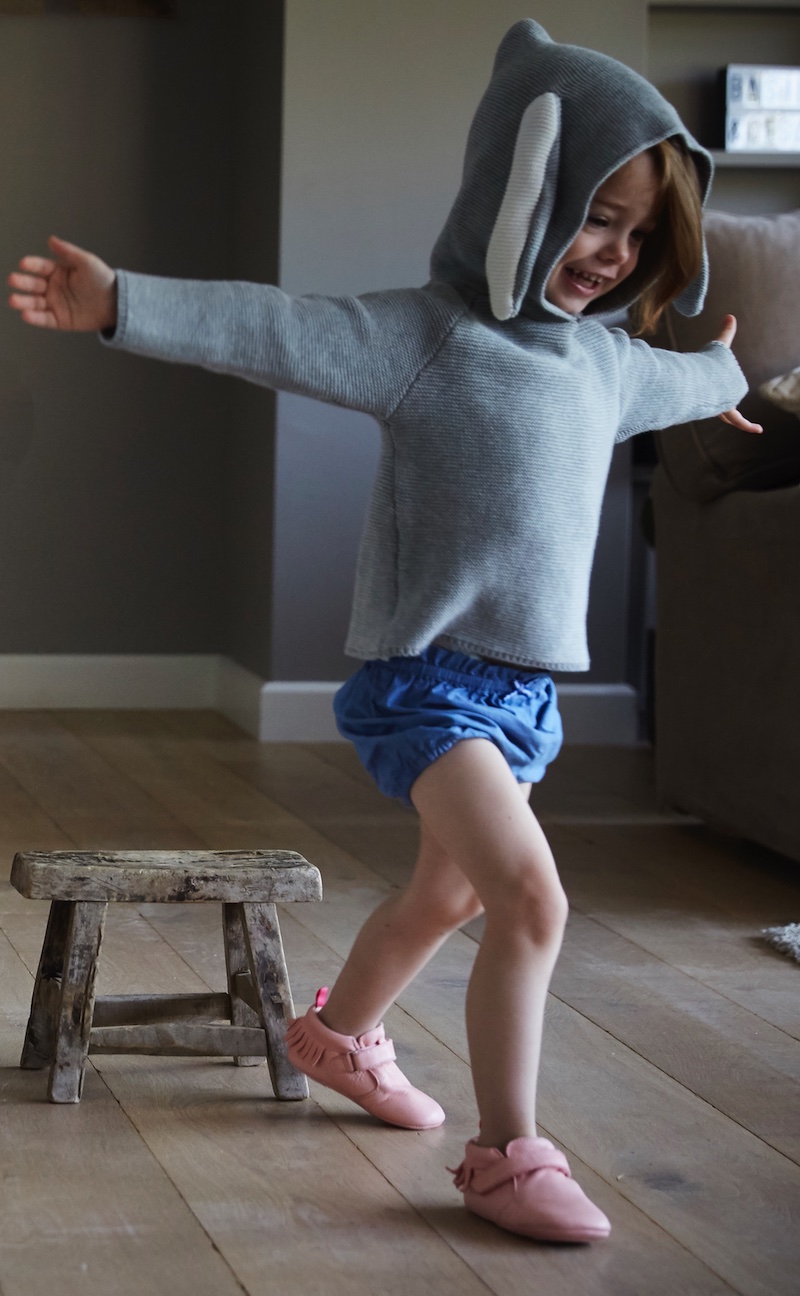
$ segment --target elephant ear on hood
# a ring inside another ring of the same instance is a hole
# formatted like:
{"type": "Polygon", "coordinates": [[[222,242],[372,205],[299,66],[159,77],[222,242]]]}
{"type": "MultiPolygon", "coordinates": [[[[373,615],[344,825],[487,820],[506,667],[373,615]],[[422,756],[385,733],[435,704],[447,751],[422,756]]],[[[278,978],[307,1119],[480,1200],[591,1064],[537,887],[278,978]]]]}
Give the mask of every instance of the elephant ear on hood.
{"type": "MultiPolygon", "coordinates": [[[[431,276],[487,298],[492,314],[501,322],[521,314],[546,321],[573,318],[546,300],[544,293],[552,270],[583,227],[594,192],[626,161],[663,140],[679,137],[697,169],[702,199],[706,201],[712,178],[712,158],[687,131],[673,108],[647,80],[613,58],[579,47],[554,43],[538,23],[525,19],[512,27],[498,49],[490,83],[476,112],[468,137],[461,188],[431,257],[431,276]]],[[[647,285],[642,268],[586,310],[607,313],[628,307],[647,285]]],[[[702,270],[674,303],[685,316],[700,313],[707,286],[707,262],[704,249],[702,270]]]]}

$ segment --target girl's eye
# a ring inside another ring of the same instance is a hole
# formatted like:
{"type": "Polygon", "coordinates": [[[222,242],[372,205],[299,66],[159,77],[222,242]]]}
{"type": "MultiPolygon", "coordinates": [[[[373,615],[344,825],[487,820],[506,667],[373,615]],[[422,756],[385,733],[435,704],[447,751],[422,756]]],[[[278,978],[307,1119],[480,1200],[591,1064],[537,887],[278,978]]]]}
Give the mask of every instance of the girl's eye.
{"type": "Polygon", "coordinates": [[[606,229],[609,223],[608,219],[598,215],[590,214],[587,218],[586,224],[606,229]]]}

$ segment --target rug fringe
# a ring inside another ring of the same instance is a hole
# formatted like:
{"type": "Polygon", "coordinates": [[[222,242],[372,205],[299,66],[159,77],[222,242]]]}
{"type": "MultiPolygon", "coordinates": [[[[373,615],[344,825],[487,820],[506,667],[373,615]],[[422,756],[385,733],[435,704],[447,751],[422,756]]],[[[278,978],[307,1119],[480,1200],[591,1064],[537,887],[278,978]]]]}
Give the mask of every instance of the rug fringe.
{"type": "Polygon", "coordinates": [[[773,927],[762,929],[762,935],[768,942],[781,952],[786,954],[800,963],[800,923],[793,923],[782,927],[773,927]]]}

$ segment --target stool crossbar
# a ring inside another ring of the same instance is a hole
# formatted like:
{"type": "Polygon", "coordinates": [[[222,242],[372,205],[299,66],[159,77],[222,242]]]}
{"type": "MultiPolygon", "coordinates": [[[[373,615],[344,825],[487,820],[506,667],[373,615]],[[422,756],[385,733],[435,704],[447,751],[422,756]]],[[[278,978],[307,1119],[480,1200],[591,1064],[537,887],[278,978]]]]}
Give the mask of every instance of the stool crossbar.
{"type": "Polygon", "coordinates": [[[50,1069],[48,1096],[55,1103],[78,1103],[81,1096],[87,1055],[121,1053],[233,1057],[239,1066],[267,1062],[276,1098],[294,1101],[308,1097],[307,1081],[288,1061],[284,1039],[287,1022],[294,1012],[275,903],[321,900],[320,872],[299,854],[285,851],[209,852],[197,851],[87,852],[56,851],[17,853],[12,866],[11,884],[26,898],[51,900],[48,923],[36,978],[20,1066],[27,1069],[50,1069]],[[95,996],[95,983],[108,903],[145,903],[190,903],[221,902],[228,989],[226,993],[95,996]]]}

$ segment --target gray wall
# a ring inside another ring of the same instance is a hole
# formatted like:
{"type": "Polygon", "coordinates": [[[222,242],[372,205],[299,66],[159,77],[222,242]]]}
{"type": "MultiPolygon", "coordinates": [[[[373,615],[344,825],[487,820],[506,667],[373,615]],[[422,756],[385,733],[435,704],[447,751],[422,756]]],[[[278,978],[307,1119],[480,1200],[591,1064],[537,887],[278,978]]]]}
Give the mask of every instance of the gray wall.
{"type": "MultiPolygon", "coordinates": [[[[230,423],[228,386],[213,377],[104,352],[95,339],[33,331],[6,309],[0,315],[0,653],[204,652],[218,648],[227,530],[218,487],[227,470],[226,426],[230,423]]],[[[68,17],[0,18],[0,171],[5,178],[0,254],[9,271],[24,251],[43,251],[50,231],[93,249],[112,263],[164,274],[222,276],[228,273],[231,227],[230,93],[229,32],[219,4],[199,0],[180,22],[68,17]]]]}
{"type": "MultiPolygon", "coordinates": [[[[0,653],[227,653],[259,673],[268,674],[271,604],[274,397],[271,393],[213,375],[102,351],[95,339],[30,331],[8,310],[0,319],[0,653]]],[[[283,5],[254,0],[183,0],[178,21],[64,17],[0,19],[0,168],[6,178],[0,245],[2,264],[10,270],[24,251],[43,251],[51,230],[96,251],[112,264],[164,275],[277,280],[283,5]]]]}
{"type": "MultiPolygon", "coordinates": [[[[279,277],[279,240],[282,122],[283,4],[261,0],[237,0],[234,48],[229,73],[229,90],[234,96],[234,123],[227,143],[232,155],[234,178],[230,199],[232,223],[230,277],[275,284],[279,277]]],[[[227,443],[226,560],[221,603],[220,650],[261,677],[270,677],[273,596],[274,456],[275,395],[266,389],[223,378],[230,392],[229,420],[223,435],[227,443]]]]}

